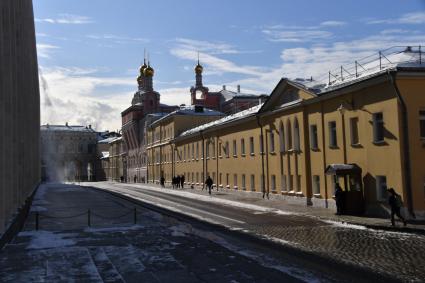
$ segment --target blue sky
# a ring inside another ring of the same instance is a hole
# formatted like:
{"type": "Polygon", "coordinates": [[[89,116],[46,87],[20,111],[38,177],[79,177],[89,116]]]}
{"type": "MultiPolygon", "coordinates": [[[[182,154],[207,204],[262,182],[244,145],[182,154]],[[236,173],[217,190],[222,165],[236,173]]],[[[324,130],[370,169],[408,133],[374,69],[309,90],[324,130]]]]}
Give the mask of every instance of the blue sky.
{"type": "Polygon", "coordinates": [[[135,0],[117,1],[95,0],[34,0],[39,63],[44,79],[42,83],[42,123],[55,123],[92,124],[99,130],[120,128],[120,112],[129,106],[137,85],[135,80],[145,47],[155,71],[154,88],[161,93],[161,102],[168,104],[190,103],[189,87],[194,83],[194,67],[198,50],[204,69],[204,84],[216,91],[224,84],[234,90],[239,83],[243,92],[269,94],[281,77],[319,77],[329,70],[394,45],[425,45],[425,1],[277,1],[225,0],[205,1],[182,0],[178,1],[153,1],[135,0]]]}

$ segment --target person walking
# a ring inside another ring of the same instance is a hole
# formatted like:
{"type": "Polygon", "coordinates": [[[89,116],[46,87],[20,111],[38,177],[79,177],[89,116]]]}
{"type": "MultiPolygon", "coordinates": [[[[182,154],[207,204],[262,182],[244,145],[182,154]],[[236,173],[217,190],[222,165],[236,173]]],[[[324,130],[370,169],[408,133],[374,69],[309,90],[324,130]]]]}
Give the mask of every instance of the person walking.
{"type": "Polygon", "coordinates": [[[163,188],[165,187],[165,178],[162,176],[160,179],[160,183],[163,188]]]}
{"type": "Polygon", "coordinates": [[[176,187],[176,178],[174,175],[172,178],[172,188],[175,189],[176,187]]]}
{"type": "Polygon", "coordinates": [[[211,176],[208,176],[205,182],[206,185],[208,189],[209,195],[211,195],[211,191],[213,183],[213,180],[209,177],[211,176]]]}
{"type": "Polygon", "coordinates": [[[185,176],[183,175],[182,174],[180,179],[181,185],[182,190],[184,188],[185,176]]]}
{"type": "Polygon", "coordinates": [[[335,188],[335,198],[337,210],[336,214],[338,215],[342,215],[343,214],[344,206],[344,193],[342,189],[338,183],[336,183],[335,188]]]}
{"type": "Polygon", "coordinates": [[[395,192],[396,191],[392,188],[391,188],[389,189],[388,190],[389,194],[389,198],[388,201],[391,208],[391,222],[392,226],[395,226],[395,222],[394,215],[398,215],[396,216],[403,221],[403,225],[405,226],[408,224],[407,223],[404,217],[401,216],[400,210],[403,204],[402,203],[401,196],[395,192]]]}
{"type": "Polygon", "coordinates": [[[178,189],[180,186],[180,175],[177,175],[176,180],[176,185],[178,189]]]}
{"type": "Polygon", "coordinates": [[[137,177],[138,176],[134,175],[134,183],[138,182],[137,181],[137,177]]]}

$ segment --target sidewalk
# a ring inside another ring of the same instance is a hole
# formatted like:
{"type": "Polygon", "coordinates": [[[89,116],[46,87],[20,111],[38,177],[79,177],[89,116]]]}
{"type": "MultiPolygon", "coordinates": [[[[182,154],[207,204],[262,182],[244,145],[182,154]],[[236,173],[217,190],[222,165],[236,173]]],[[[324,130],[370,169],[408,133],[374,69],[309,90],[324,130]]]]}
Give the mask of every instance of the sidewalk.
{"type": "MultiPolygon", "coordinates": [[[[396,226],[392,227],[390,219],[380,218],[365,216],[335,215],[335,210],[331,208],[326,208],[309,206],[302,204],[295,204],[279,198],[274,197],[274,193],[269,195],[270,199],[262,198],[262,192],[239,191],[230,189],[220,188],[218,192],[216,188],[212,192],[212,197],[235,201],[288,211],[320,219],[326,221],[339,222],[345,224],[366,226],[368,228],[382,230],[398,232],[416,233],[425,235],[425,221],[408,221],[407,227],[403,227],[402,223],[396,219],[396,226]]],[[[182,188],[174,189],[170,186],[166,186],[165,189],[177,191],[182,191],[189,192],[194,194],[207,195],[209,191],[198,188],[191,189],[187,185],[183,190],[182,188]]],[[[152,184],[126,183],[126,185],[137,186],[135,187],[148,186],[155,187],[159,189],[164,189],[160,185],[152,184]]]]}

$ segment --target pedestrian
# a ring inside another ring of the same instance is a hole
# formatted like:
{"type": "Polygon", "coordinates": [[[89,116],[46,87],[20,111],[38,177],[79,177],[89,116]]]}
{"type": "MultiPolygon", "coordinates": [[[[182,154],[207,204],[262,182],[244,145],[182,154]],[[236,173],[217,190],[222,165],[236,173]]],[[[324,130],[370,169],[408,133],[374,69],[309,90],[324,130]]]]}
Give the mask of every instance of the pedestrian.
{"type": "Polygon", "coordinates": [[[209,177],[211,176],[208,176],[205,182],[206,185],[208,189],[209,194],[211,195],[211,191],[213,183],[213,180],[209,177]]]}
{"type": "Polygon", "coordinates": [[[339,215],[343,214],[344,207],[344,193],[342,189],[338,183],[336,183],[335,188],[335,198],[337,210],[336,214],[339,215]]]}
{"type": "Polygon", "coordinates": [[[124,181],[124,177],[122,176],[120,176],[120,180],[122,184],[124,181]]]}
{"type": "Polygon", "coordinates": [[[180,175],[177,175],[176,180],[176,184],[178,189],[180,186],[180,175]]]}
{"type": "Polygon", "coordinates": [[[403,225],[406,226],[407,224],[406,220],[401,215],[400,210],[403,205],[401,197],[399,194],[397,194],[393,188],[389,188],[391,189],[388,189],[389,194],[389,198],[388,201],[391,208],[391,222],[392,226],[395,226],[395,222],[394,215],[398,215],[396,216],[403,221],[403,225]]]}
{"type": "Polygon", "coordinates": [[[175,189],[176,183],[176,178],[174,175],[172,178],[172,188],[175,189]]]}
{"type": "Polygon", "coordinates": [[[134,183],[138,182],[137,181],[137,177],[138,176],[134,175],[134,183]]]}
{"type": "Polygon", "coordinates": [[[181,185],[182,190],[184,187],[185,176],[183,175],[182,174],[180,179],[181,185]]]}
{"type": "Polygon", "coordinates": [[[162,176],[160,179],[160,183],[162,187],[165,187],[165,178],[162,176]]]}

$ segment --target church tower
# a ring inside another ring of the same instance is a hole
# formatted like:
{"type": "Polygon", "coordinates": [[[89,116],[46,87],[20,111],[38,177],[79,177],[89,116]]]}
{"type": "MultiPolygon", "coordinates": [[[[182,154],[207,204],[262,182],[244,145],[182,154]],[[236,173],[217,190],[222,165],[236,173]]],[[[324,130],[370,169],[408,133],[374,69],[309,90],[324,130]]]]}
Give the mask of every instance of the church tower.
{"type": "Polygon", "coordinates": [[[195,86],[192,86],[190,90],[191,94],[191,104],[194,105],[204,105],[203,101],[204,101],[209,90],[208,88],[203,86],[202,77],[203,68],[199,61],[199,53],[198,55],[198,60],[197,64],[194,69],[196,76],[196,81],[195,86]]]}

